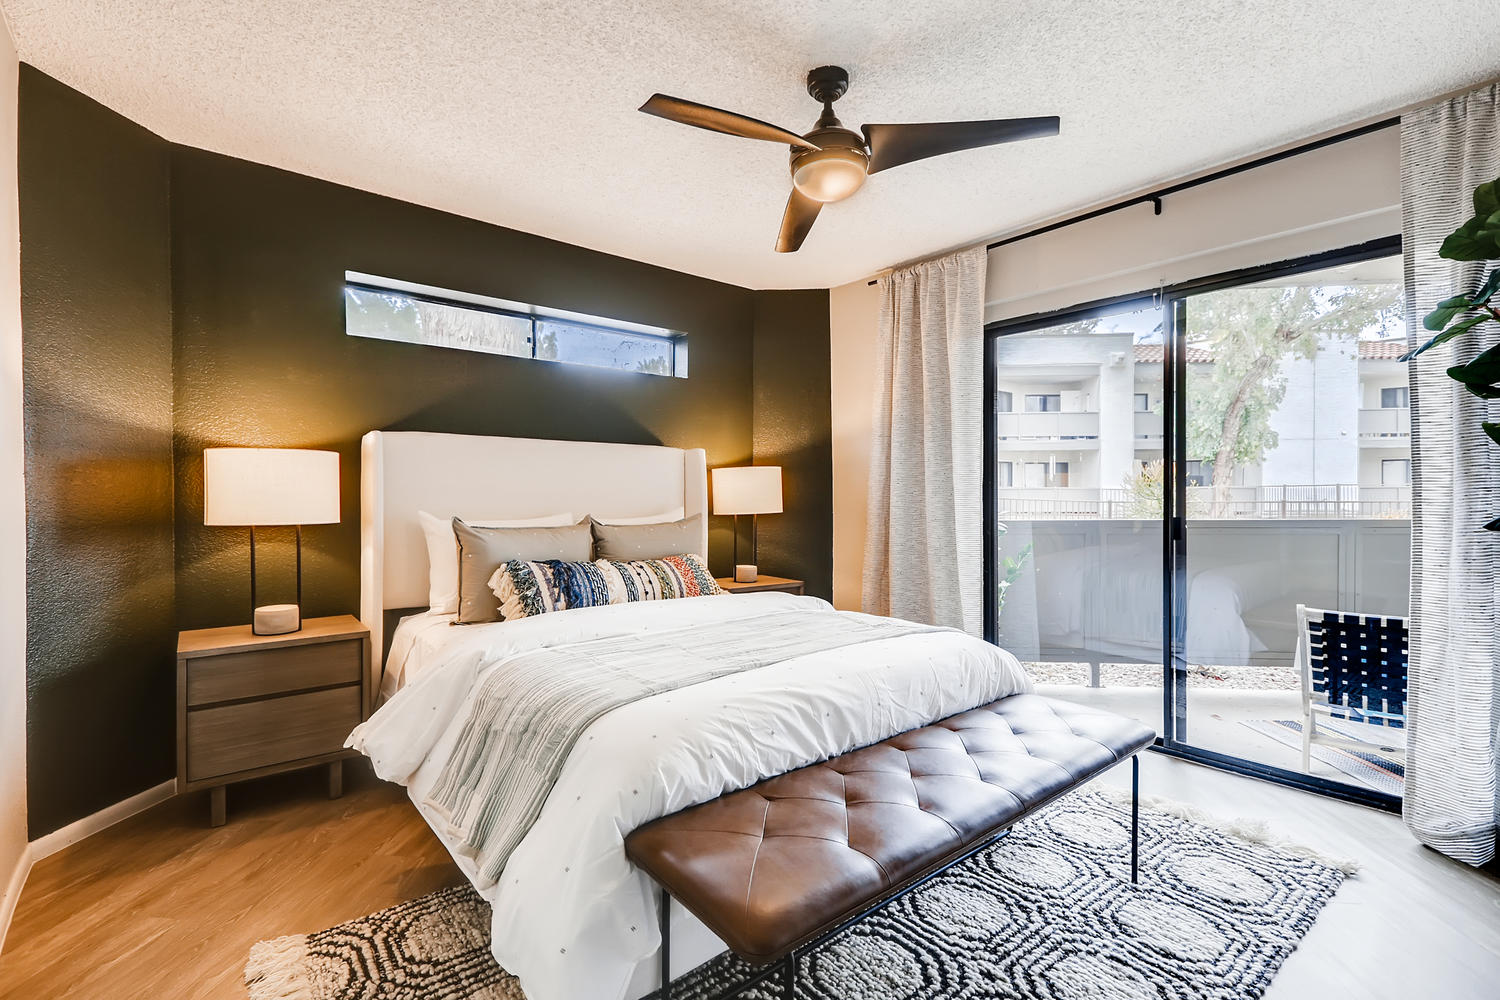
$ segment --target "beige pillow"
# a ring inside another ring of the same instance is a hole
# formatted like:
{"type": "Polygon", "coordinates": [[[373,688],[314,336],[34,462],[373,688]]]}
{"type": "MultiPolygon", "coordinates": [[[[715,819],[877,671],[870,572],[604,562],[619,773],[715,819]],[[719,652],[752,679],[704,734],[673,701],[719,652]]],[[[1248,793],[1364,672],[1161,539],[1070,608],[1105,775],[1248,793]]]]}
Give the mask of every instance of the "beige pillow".
{"type": "MultiPolygon", "coordinates": [[[[439,517],[424,511],[418,511],[418,517],[427,545],[429,560],[429,607],[432,612],[451,614],[456,612],[458,599],[458,557],[451,516],[439,517]]],[[[508,520],[498,519],[471,519],[468,523],[476,527],[500,527],[571,526],[579,520],[575,514],[565,512],[540,518],[508,520]]]]}
{"type": "Polygon", "coordinates": [[[596,515],[590,515],[596,523],[608,525],[634,525],[670,522],[682,519],[685,515],[685,507],[679,506],[673,509],[652,515],[635,517],[600,517],[596,515]]]}
{"type": "Polygon", "coordinates": [[[456,623],[463,624],[501,621],[499,600],[487,584],[501,564],[511,560],[533,561],[556,560],[575,562],[587,561],[591,558],[592,538],[588,518],[573,525],[553,527],[482,527],[468,524],[455,517],[451,523],[458,545],[458,602],[456,623]]]}
{"type": "Polygon", "coordinates": [[[592,521],[592,529],[596,547],[595,558],[623,561],[643,561],[687,554],[703,555],[702,514],[697,514],[675,521],[650,524],[613,525],[592,521]]]}

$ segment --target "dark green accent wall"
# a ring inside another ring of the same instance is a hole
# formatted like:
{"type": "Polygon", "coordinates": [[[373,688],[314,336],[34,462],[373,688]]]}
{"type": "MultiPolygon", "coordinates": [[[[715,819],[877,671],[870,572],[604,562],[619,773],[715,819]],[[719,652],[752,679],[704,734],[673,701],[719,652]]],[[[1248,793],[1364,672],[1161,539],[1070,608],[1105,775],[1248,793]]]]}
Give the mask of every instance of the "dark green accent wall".
{"type": "MultiPolygon", "coordinates": [[[[342,524],[305,528],[305,606],[311,616],[355,610],[358,602],[358,441],[370,429],[423,430],[705,447],[710,466],[746,462],[752,453],[753,292],[198,150],[175,148],[173,158],[174,307],[176,319],[177,560],[179,621],[187,628],[243,622],[248,614],[246,539],[240,530],[202,526],[201,451],[210,446],[255,444],[338,449],[344,471],[342,524]],[[689,379],[626,373],[349,337],[345,334],[342,289],[346,269],[688,331],[691,363],[689,379]]],[[[291,599],[290,533],[266,533],[270,584],[291,599]]],[[[731,540],[726,520],[715,519],[710,561],[727,573],[731,540]]]]}
{"type": "Polygon", "coordinates": [[[755,308],[753,403],[753,452],[755,464],[783,466],[784,513],[759,517],[759,565],[766,574],[804,579],[807,594],[832,599],[832,452],[831,448],[829,295],[826,290],[756,291],[755,308]]]}
{"type": "MultiPolygon", "coordinates": [[[[29,733],[31,836],[36,837],[173,776],[174,630],[246,622],[249,614],[247,535],[240,529],[202,526],[201,450],[218,444],[332,448],[342,453],[343,521],[304,530],[304,610],[310,616],[358,610],[358,440],[369,429],[426,430],[705,447],[711,467],[755,461],[786,465],[787,513],[763,521],[761,561],[768,572],[805,578],[811,593],[829,596],[831,561],[827,292],[756,292],[517,232],[284,171],[167,143],[29,67],[21,68],[22,269],[28,463],[29,733]],[[683,330],[690,337],[691,377],[681,380],[351,338],[344,334],[342,283],[346,269],[683,330]]],[[[291,530],[260,534],[262,602],[292,599],[291,530]]],[[[729,519],[711,521],[710,562],[720,575],[731,571],[729,519]]]]}
{"type": "Polygon", "coordinates": [[[27,66],[21,66],[18,122],[27,524],[28,823],[32,839],[173,776],[174,625],[171,322],[170,318],[169,149],[158,137],[27,66]]]}

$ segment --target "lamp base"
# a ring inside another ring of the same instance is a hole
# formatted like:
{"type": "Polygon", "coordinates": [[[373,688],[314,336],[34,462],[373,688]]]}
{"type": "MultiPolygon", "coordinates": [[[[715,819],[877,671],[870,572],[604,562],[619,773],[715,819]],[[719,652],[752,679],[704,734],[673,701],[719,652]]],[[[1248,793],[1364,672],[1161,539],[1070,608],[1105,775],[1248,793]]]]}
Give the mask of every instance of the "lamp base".
{"type": "Polygon", "coordinates": [[[738,583],[753,583],[757,581],[758,577],[758,567],[754,564],[737,564],[735,567],[734,580],[738,583]]]}
{"type": "Polygon", "coordinates": [[[299,631],[302,626],[299,606],[295,604],[282,604],[258,607],[254,609],[252,631],[253,635],[268,636],[286,634],[299,631]]]}

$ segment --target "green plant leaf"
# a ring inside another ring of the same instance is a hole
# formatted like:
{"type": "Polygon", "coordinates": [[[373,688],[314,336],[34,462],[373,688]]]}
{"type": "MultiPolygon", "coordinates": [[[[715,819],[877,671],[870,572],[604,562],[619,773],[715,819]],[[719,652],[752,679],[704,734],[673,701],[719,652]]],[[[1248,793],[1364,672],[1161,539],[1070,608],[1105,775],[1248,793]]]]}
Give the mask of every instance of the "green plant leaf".
{"type": "Polygon", "coordinates": [[[1423,324],[1426,329],[1433,331],[1442,331],[1454,317],[1470,308],[1474,305],[1466,295],[1457,295],[1442,301],[1424,318],[1423,324]]]}
{"type": "Polygon", "coordinates": [[[1466,384],[1488,385],[1500,382],[1500,344],[1487,349],[1465,364],[1450,367],[1447,371],[1450,377],[1466,384]]]}
{"type": "Polygon", "coordinates": [[[1488,228],[1486,216],[1476,216],[1467,221],[1444,240],[1439,250],[1439,256],[1446,259],[1465,261],[1500,259],[1500,230],[1488,228]]]}
{"type": "Polygon", "coordinates": [[[1483,421],[1481,427],[1494,443],[1500,444],[1500,424],[1488,421],[1483,421]]]}
{"type": "Polygon", "coordinates": [[[1481,313],[1467,318],[1438,334],[1416,349],[1408,352],[1400,357],[1399,361],[1408,361],[1445,342],[1461,335],[1480,323],[1490,318],[1487,314],[1481,313]]]}
{"type": "Polygon", "coordinates": [[[1488,349],[1466,364],[1451,367],[1446,371],[1450,377],[1459,382],[1472,394],[1486,400],[1500,398],[1500,344],[1488,349]]]}
{"type": "Polygon", "coordinates": [[[1483,217],[1491,216],[1500,211],[1500,177],[1494,181],[1478,185],[1473,194],[1473,202],[1476,215],[1483,217]]]}
{"type": "Polygon", "coordinates": [[[1485,305],[1500,289],[1500,267],[1492,271],[1483,285],[1471,297],[1471,305],[1476,308],[1485,305]]]}

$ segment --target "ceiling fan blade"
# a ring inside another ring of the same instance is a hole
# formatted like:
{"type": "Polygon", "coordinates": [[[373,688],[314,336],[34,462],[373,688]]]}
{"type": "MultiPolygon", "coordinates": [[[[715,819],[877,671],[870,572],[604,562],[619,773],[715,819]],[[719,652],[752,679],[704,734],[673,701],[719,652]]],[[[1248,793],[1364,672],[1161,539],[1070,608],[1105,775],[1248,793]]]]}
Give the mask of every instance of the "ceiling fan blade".
{"type": "Polygon", "coordinates": [[[725,134],[768,141],[816,150],[820,148],[795,133],[766,122],[746,116],[658,93],[649,98],[640,108],[642,112],[676,122],[725,134]]]}
{"type": "Polygon", "coordinates": [[[807,197],[794,187],[791,192],[785,211],[776,245],[776,252],[781,253],[790,253],[798,250],[810,231],[822,207],[823,203],[807,197]]]}
{"type": "Polygon", "coordinates": [[[871,153],[868,173],[872,173],[922,159],[958,151],[1031,138],[1057,135],[1061,120],[1055,116],[1039,117],[960,122],[864,125],[863,132],[871,153]]]}

